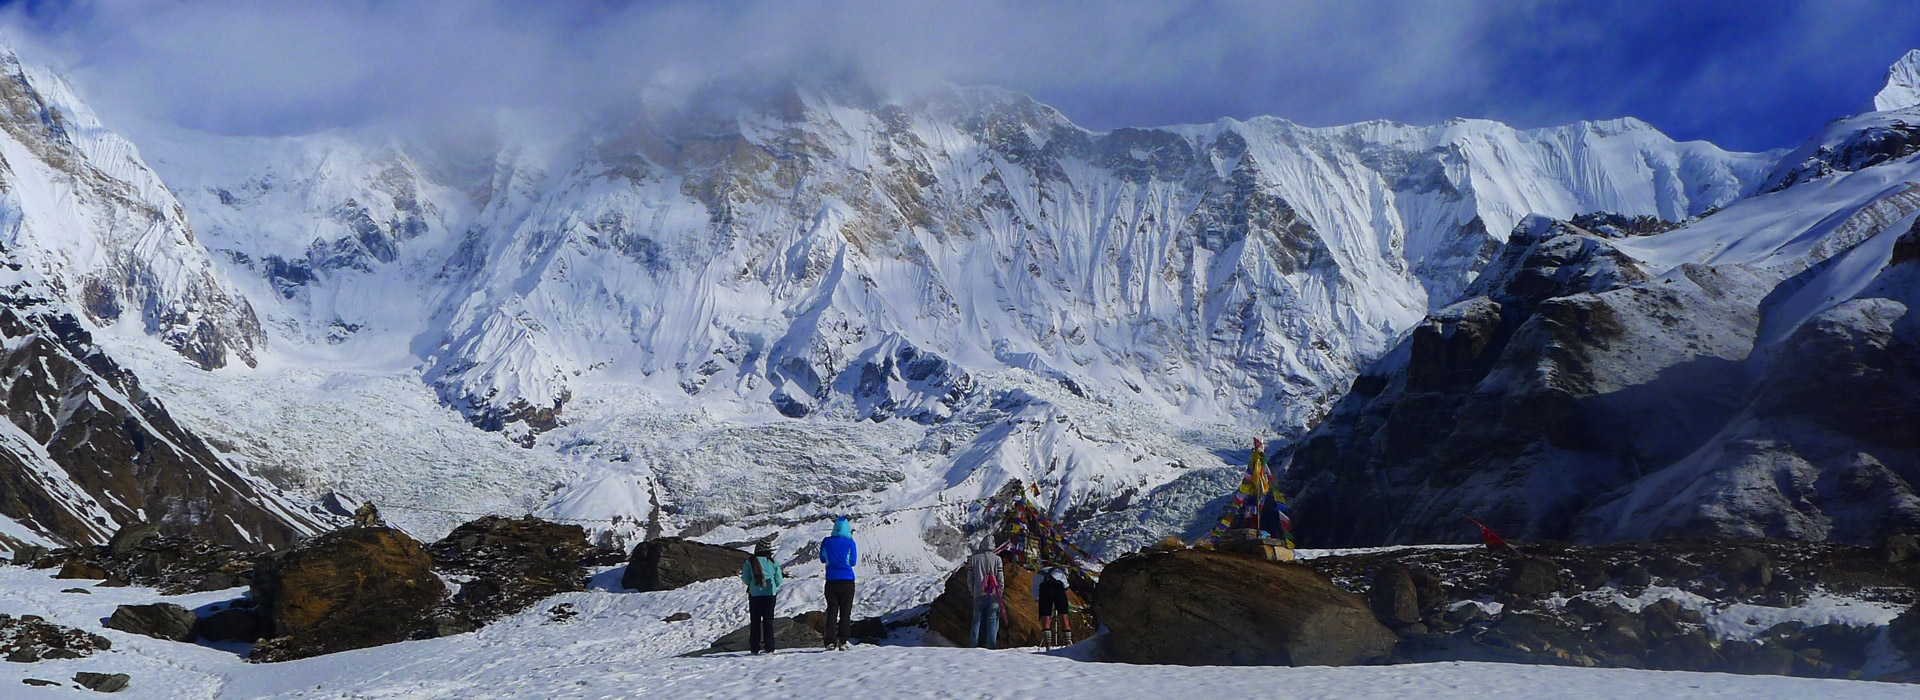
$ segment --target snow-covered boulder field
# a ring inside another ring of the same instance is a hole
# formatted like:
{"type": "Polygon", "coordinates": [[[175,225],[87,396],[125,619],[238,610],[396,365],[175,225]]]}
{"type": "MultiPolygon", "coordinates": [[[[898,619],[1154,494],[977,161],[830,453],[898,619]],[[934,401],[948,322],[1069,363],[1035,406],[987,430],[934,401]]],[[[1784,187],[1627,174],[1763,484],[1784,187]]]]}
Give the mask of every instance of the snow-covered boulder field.
{"type": "MultiPolygon", "coordinates": [[[[143,587],[106,587],[50,578],[52,571],[0,565],[0,614],[32,614],[110,641],[85,657],[0,664],[0,685],[8,698],[70,697],[76,672],[129,674],[125,696],[139,698],[450,698],[764,697],[837,698],[856,693],[893,697],[1150,698],[1197,690],[1247,695],[1278,692],[1315,696],[1394,698],[1416,696],[1539,697],[1616,698],[1626,694],[1676,698],[1911,697],[1913,686],[1867,681],[1608,668],[1459,661],[1340,667],[1210,667],[1100,663],[1102,638],[1048,654],[1036,648],[954,649],[907,627],[875,645],[859,644],[847,653],[795,648],[762,658],[729,653],[681,659],[747,622],[744,593],[735,579],[705,581],[666,591],[637,592],[618,587],[620,567],[599,569],[585,590],[558,594],[476,631],[272,664],[248,663],[246,644],[172,642],[106,629],[100,623],[120,605],[165,601],[209,615],[244,589],[168,595],[143,587]],[[26,679],[49,680],[64,687],[39,687],[20,682],[26,679]]],[[[1645,613],[1657,599],[1669,599],[1711,633],[1719,650],[1778,629],[1788,620],[1867,626],[1877,635],[1862,650],[1874,673],[1903,667],[1881,634],[1899,606],[1821,591],[1791,609],[1728,603],[1688,591],[1695,583],[1658,578],[1644,588],[1605,601],[1645,613]]],[[[860,581],[854,612],[857,618],[922,608],[946,586],[944,574],[876,574],[860,581]]],[[[1460,548],[1303,553],[1342,580],[1344,567],[1394,560],[1435,564],[1469,554],[1460,548]]],[[[782,589],[776,614],[792,616],[824,606],[820,582],[803,578],[782,589]]],[[[1557,594],[1538,599],[1533,615],[1577,609],[1575,601],[1557,594]]],[[[1474,602],[1483,617],[1517,616],[1495,602],[1474,602]]],[[[1443,584],[1470,598],[1479,594],[1449,572],[1443,584]]],[[[1480,627],[1529,643],[1507,626],[1479,621],[1480,627]]],[[[1457,573],[1479,576],[1471,565],[1457,573]]]]}

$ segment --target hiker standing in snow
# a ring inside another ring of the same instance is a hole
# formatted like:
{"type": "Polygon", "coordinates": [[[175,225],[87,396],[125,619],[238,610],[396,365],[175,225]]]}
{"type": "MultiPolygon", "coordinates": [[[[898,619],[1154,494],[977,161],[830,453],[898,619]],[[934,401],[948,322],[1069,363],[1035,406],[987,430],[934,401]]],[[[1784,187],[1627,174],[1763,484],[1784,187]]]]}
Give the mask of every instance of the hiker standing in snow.
{"type": "Polygon", "coordinates": [[[835,518],[832,534],[822,541],[820,559],[826,565],[825,582],[826,619],[825,645],[828,650],[847,650],[851,627],[850,615],[855,593],[855,574],[854,567],[858,560],[857,547],[851,535],[850,521],[844,517],[835,518]]]}
{"type": "Polygon", "coordinates": [[[1071,628],[1067,617],[1069,609],[1067,596],[1068,580],[1066,572],[1058,566],[1048,566],[1033,579],[1033,594],[1038,604],[1044,646],[1049,649],[1055,646],[1070,646],[1072,642],[1071,628]]]}
{"type": "Polygon", "coordinates": [[[765,639],[764,652],[770,654],[775,651],[773,621],[777,592],[783,581],[783,575],[780,567],[772,558],[774,552],[769,542],[763,541],[756,544],[753,556],[744,564],[741,578],[748,588],[749,597],[750,629],[749,638],[751,654],[762,654],[762,640],[765,639]]]}
{"type": "Polygon", "coordinates": [[[983,646],[989,649],[995,649],[999,627],[1000,605],[1003,592],[1004,573],[1002,562],[990,545],[984,545],[970,560],[969,581],[974,603],[972,624],[969,647],[983,646]]]}

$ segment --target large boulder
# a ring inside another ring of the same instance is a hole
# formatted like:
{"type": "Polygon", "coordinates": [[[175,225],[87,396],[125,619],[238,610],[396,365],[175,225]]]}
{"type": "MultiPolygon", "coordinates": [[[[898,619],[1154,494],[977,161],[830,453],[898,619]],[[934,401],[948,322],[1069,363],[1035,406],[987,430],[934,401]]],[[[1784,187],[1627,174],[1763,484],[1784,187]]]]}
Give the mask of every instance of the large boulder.
{"type": "MultiPolygon", "coordinates": [[[[1001,623],[996,643],[996,648],[1009,648],[1039,646],[1043,643],[1038,611],[1038,604],[1031,594],[1035,572],[1008,562],[1003,569],[1006,578],[1003,605],[1006,613],[1001,623]]],[[[956,645],[965,645],[972,630],[973,599],[969,584],[968,567],[964,565],[947,578],[943,591],[930,605],[927,617],[929,629],[956,645]]],[[[1085,640],[1094,633],[1090,621],[1085,614],[1069,615],[1074,640],[1085,640]]],[[[1082,607],[1085,601],[1069,589],[1068,598],[1071,607],[1082,607]]]]}
{"type": "Polygon", "coordinates": [[[1773,576],[1773,563],[1770,557],[1764,553],[1748,547],[1740,547],[1729,553],[1720,563],[1717,572],[1723,582],[1741,592],[1764,590],[1771,583],[1773,576]]]}
{"type": "Polygon", "coordinates": [[[1373,573],[1368,591],[1368,601],[1376,616],[1385,624],[1397,627],[1409,625],[1421,621],[1421,609],[1418,590],[1406,566],[1395,563],[1388,563],[1377,567],[1373,573]]]}
{"type": "Polygon", "coordinates": [[[1399,638],[1376,620],[1366,601],[1335,586],[1328,577],[1306,566],[1201,550],[1189,550],[1125,556],[1105,568],[1094,596],[1099,619],[1109,629],[1109,647],[1121,662],[1190,665],[1352,665],[1383,658],[1391,654],[1399,638]]]}
{"type": "Polygon", "coordinates": [[[196,640],[196,626],[198,619],[192,611],[171,603],[156,603],[145,605],[119,605],[104,625],[111,629],[162,639],[185,642],[196,640]]]}
{"type": "Polygon", "coordinates": [[[427,548],[439,570],[467,577],[447,612],[476,626],[525,609],[543,599],[560,593],[584,590],[588,573],[585,565],[599,553],[588,541],[581,526],[563,525],[529,517],[517,519],[489,516],[462,525],[427,548]]]}
{"type": "Polygon", "coordinates": [[[1518,559],[1508,566],[1502,589],[1506,592],[1517,596],[1538,597],[1551,595],[1562,587],[1561,567],[1553,561],[1544,558],[1528,556],[1518,559]]]}
{"type": "Polygon", "coordinates": [[[399,530],[383,527],[354,527],[322,534],[286,551],[263,556],[256,562],[251,594],[266,616],[271,639],[255,647],[250,658],[260,661],[281,661],[401,641],[424,631],[430,611],[446,596],[446,588],[432,569],[432,559],[420,544],[399,530]]]}
{"type": "Polygon", "coordinates": [[[696,582],[738,575],[749,558],[748,553],[731,548],[674,537],[646,540],[635,547],[620,581],[624,588],[641,591],[659,591],[676,589],[696,582]]]}

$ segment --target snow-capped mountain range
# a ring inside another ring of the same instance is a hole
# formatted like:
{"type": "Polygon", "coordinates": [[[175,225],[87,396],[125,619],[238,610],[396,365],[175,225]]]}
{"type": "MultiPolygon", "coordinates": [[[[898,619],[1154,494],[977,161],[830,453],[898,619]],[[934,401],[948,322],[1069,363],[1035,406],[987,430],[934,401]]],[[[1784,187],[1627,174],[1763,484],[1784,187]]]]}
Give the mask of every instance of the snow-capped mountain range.
{"type": "MultiPolygon", "coordinates": [[[[273,139],[165,133],[134,147],[105,129],[57,75],[7,60],[5,243],[225,462],[308,499],[330,490],[389,504],[390,518],[434,536],[469,513],[501,510],[586,519],[615,536],[684,532],[731,541],[823,517],[973,499],[1022,478],[1099,549],[1120,548],[1204,518],[1255,434],[1290,439],[1314,427],[1359,375],[1435,312],[1470,294],[1523,220],[1603,213],[1636,233],[1728,219],[1760,191],[1776,202],[1842,173],[1906,160],[1872,144],[1908,138],[1899,110],[1861,116],[1793,153],[1746,154],[1672,140],[1633,118],[1524,131],[1477,119],[1420,127],[1381,122],[1313,129],[1278,119],[1092,133],[1029,97],[997,89],[946,87],[893,96],[838,82],[711,86],[685,103],[583,117],[504,112],[479,134],[428,140],[372,128],[273,139]]],[[[959,553],[968,513],[955,506],[867,519],[882,566],[925,567],[959,553]]],[[[1911,100],[1911,54],[1875,102],[1911,100]]]]}

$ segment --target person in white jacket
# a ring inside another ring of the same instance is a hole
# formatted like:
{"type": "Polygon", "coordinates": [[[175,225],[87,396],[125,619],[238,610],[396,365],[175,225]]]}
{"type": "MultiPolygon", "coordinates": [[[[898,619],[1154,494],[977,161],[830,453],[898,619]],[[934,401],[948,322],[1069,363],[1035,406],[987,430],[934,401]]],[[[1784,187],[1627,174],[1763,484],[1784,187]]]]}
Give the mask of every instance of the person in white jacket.
{"type": "Polygon", "coordinates": [[[1032,593],[1038,605],[1044,647],[1050,649],[1056,646],[1069,646],[1073,643],[1071,628],[1068,618],[1069,607],[1067,598],[1068,574],[1059,566],[1048,566],[1035,576],[1032,585],[1032,593]]]}

